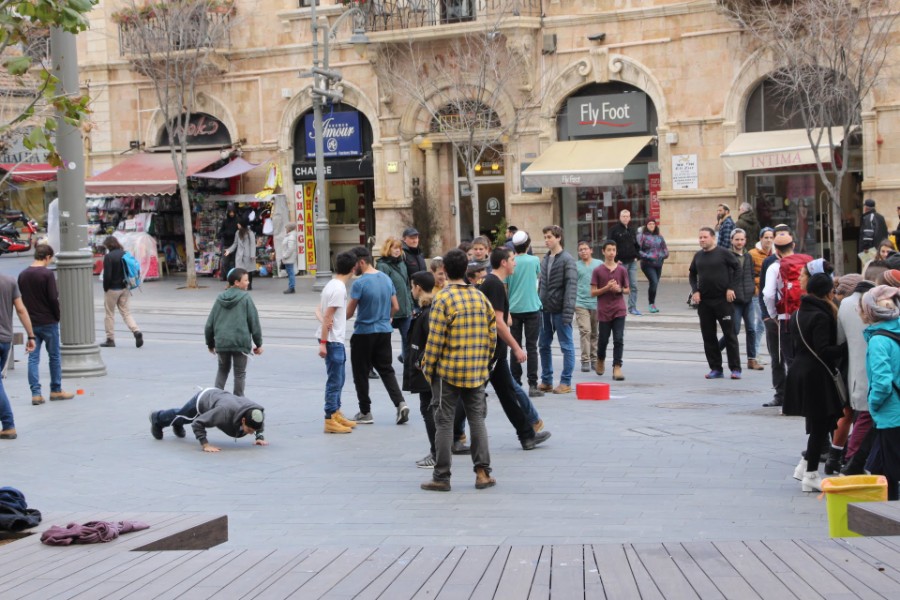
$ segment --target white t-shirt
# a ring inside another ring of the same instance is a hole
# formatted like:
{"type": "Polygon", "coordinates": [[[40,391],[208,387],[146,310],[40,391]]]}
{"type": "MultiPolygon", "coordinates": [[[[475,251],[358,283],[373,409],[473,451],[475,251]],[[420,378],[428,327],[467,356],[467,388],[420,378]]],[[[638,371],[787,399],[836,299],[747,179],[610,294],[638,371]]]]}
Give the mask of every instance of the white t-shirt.
{"type": "MultiPolygon", "coordinates": [[[[329,333],[327,341],[332,342],[344,343],[346,330],[346,312],[347,290],[346,285],[338,279],[333,279],[322,289],[319,309],[324,318],[328,308],[332,307],[336,307],[333,318],[333,325],[329,333]]],[[[316,333],[317,339],[321,339],[322,327],[320,323],[316,333]]]]}

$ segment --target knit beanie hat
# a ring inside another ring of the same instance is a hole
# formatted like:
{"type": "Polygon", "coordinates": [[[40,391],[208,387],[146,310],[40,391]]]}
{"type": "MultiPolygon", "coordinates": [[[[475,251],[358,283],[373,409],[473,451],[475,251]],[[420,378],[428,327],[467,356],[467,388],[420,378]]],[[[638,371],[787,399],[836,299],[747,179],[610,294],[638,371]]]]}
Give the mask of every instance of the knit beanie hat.
{"type": "Polygon", "coordinates": [[[846,296],[853,293],[859,283],[863,280],[861,275],[853,273],[841,276],[837,287],[835,293],[842,296],[846,296]]]}
{"type": "Polygon", "coordinates": [[[897,319],[900,314],[900,288],[891,287],[891,286],[882,285],[876,287],[865,293],[860,302],[860,312],[863,319],[866,323],[873,323],[897,319]]]}
{"type": "Polygon", "coordinates": [[[807,290],[809,293],[821,298],[825,297],[833,288],[833,282],[829,274],[817,273],[810,278],[807,284],[807,290]]]}
{"type": "Polygon", "coordinates": [[[900,270],[894,269],[884,272],[883,276],[885,281],[885,284],[896,288],[900,288],[900,270]]]}

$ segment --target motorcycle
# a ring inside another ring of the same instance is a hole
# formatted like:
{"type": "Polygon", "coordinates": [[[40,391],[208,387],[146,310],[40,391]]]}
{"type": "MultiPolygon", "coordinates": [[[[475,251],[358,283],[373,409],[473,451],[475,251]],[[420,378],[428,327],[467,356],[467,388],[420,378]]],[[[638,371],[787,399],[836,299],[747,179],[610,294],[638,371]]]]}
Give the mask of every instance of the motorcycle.
{"type": "Polygon", "coordinates": [[[8,253],[16,253],[29,251],[33,248],[38,230],[38,224],[32,219],[27,219],[21,211],[8,211],[1,216],[6,218],[7,222],[0,226],[0,255],[8,253]],[[17,227],[17,223],[23,220],[25,224],[21,230],[17,227]],[[23,239],[22,234],[28,236],[23,239]]]}

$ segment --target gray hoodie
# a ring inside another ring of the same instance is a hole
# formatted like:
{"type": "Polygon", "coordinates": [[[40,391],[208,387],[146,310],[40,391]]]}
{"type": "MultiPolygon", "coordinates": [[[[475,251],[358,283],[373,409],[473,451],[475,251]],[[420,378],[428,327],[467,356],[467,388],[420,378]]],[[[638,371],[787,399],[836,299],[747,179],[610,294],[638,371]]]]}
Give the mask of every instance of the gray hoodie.
{"type": "MultiPolygon", "coordinates": [[[[198,414],[192,422],[192,429],[201,445],[208,443],[206,431],[208,427],[216,427],[228,435],[235,438],[243,437],[245,434],[241,426],[242,417],[249,409],[258,409],[264,411],[263,407],[247,399],[216,388],[207,388],[199,393],[197,399],[197,408],[198,414]]],[[[256,431],[255,437],[258,441],[263,439],[263,427],[256,431]]]]}

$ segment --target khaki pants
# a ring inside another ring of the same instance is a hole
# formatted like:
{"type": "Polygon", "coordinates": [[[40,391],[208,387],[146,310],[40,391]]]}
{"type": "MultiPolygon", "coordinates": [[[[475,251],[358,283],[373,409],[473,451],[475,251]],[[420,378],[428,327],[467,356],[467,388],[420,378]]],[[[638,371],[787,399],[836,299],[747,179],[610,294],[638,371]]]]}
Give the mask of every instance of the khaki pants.
{"type": "Polygon", "coordinates": [[[124,289],[120,290],[107,290],[104,297],[105,311],[104,327],[107,340],[114,340],[114,315],[117,306],[127,327],[133,332],[139,331],[139,327],[131,316],[129,306],[130,290],[124,289]]]}
{"type": "Polygon", "coordinates": [[[598,328],[597,311],[594,309],[588,309],[580,307],[576,307],[575,312],[575,317],[580,336],[581,360],[582,363],[595,363],[597,359],[598,337],[599,330],[598,328]]]}

